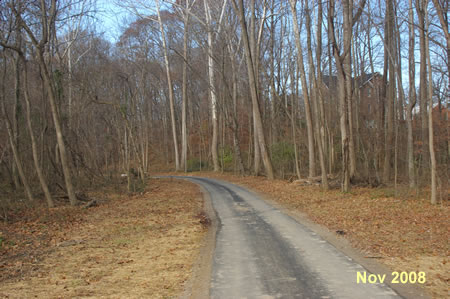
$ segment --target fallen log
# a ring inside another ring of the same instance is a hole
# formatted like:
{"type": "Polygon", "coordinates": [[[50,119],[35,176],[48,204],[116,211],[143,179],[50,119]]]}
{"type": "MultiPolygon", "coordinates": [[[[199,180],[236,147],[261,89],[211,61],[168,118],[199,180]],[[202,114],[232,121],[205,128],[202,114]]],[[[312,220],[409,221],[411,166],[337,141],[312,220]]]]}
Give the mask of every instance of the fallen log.
{"type": "MultiPolygon", "coordinates": [[[[320,176],[314,176],[316,177],[311,177],[303,179],[298,179],[291,182],[293,183],[304,186],[311,185],[320,185],[322,181],[322,177],[320,176]]],[[[328,181],[329,179],[329,185],[332,181],[336,180],[336,177],[331,175],[327,175],[328,181]]]]}
{"type": "MultiPolygon", "coordinates": [[[[81,192],[76,192],[75,194],[78,201],[84,202],[88,202],[92,200],[91,198],[90,198],[85,194],[81,192]]],[[[60,199],[68,200],[69,198],[67,194],[61,194],[63,195],[59,195],[55,196],[55,198],[60,199]]]]}

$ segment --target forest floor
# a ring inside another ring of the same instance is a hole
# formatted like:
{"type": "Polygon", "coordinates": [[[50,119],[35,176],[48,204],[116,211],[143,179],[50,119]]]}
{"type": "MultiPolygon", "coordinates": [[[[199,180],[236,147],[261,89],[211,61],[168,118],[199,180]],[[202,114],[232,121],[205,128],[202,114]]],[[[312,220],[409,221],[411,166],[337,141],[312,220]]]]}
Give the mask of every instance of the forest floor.
{"type": "MultiPolygon", "coordinates": [[[[89,196],[100,199],[100,206],[86,209],[63,206],[52,209],[39,208],[18,212],[12,219],[22,219],[11,223],[0,222],[0,298],[51,298],[91,296],[96,297],[136,298],[141,297],[164,298],[177,296],[183,292],[185,284],[189,279],[207,229],[204,223],[202,196],[197,186],[181,180],[160,179],[151,181],[143,192],[128,196],[124,191],[125,185],[88,192],[89,196]]],[[[302,186],[282,180],[269,181],[262,177],[240,177],[229,174],[201,172],[188,175],[218,178],[247,187],[288,208],[306,214],[308,218],[347,239],[366,256],[371,257],[395,271],[415,272],[422,271],[426,273],[425,289],[435,298],[447,298],[450,279],[449,237],[450,233],[449,213],[450,205],[448,200],[434,206],[426,199],[412,194],[394,198],[392,189],[354,187],[350,193],[343,194],[338,190],[322,191],[319,186],[302,186]]]]}
{"type": "MultiPolygon", "coordinates": [[[[375,188],[353,187],[350,193],[344,194],[337,190],[322,191],[319,186],[302,186],[287,181],[279,180],[270,181],[263,177],[246,176],[242,177],[226,174],[207,172],[194,172],[187,175],[217,178],[243,186],[258,192],[288,209],[298,211],[305,214],[312,221],[324,226],[331,231],[346,239],[365,256],[373,258],[394,271],[403,272],[423,271],[426,275],[426,282],[423,288],[435,298],[444,298],[448,296],[448,287],[450,280],[450,259],[449,254],[450,224],[449,219],[450,205],[448,199],[437,205],[431,205],[428,199],[418,197],[414,194],[402,194],[401,198],[395,198],[392,188],[375,188]]],[[[178,173],[170,173],[174,175],[185,175],[178,173]]]]}
{"type": "Polygon", "coordinates": [[[98,206],[87,209],[62,206],[51,209],[39,208],[14,217],[22,220],[11,223],[0,223],[0,298],[58,298],[79,297],[138,298],[166,298],[179,296],[183,291],[192,274],[192,267],[196,263],[208,224],[203,213],[203,199],[199,188],[194,184],[179,180],[161,179],[151,181],[143,192],[129,196],[124,192],[118,192],[117,187],[89,192],[89,196],[101,199],[98,206]]]}

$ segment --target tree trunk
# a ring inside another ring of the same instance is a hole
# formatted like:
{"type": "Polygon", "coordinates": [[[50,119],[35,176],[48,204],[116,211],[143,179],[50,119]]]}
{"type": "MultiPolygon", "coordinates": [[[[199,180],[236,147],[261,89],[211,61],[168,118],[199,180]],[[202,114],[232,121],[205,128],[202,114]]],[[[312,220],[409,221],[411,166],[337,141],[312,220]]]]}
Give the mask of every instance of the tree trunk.
{"type": "Polygon", "coordinates": [[[239,174],[242,175],[245,173],[244,165],[242,160],[242,156],[240,148],[239,134],[239,123],[237,119],[238,116],[237,111],[237,89],[238,85],[235,67],[234,57],[233,59],[232,55],[231,46],[228,46],[229,50],[231,62],[232,74],[232,89],[233,111],[232,117],[233,125],[233,136],[234,154],[235,156],[237,169],[239,174]]]}
{"type": "Polygon", "coordinates": [[[365,0],[361,2],[357,13],[353,17],[353,8],[352,1],[348,0],[343,0],[343,47],[342,56],[337,42],[335,32],[334,16],[335,8],[335,0],[329,0],[328,18],[329,36],[330,37],[337,68],[338,78],[338,90],[340,102],[340,121],[341,135],[342,157],[342,192],[348,192],[350,188],[350,163],[349,159],[353,159],[350,155],[349,125],[348,110],[351,105],[352,80],[351,75],[351,51],[352,29],[353,25],[360,16],[365,4],[365,0]]]}
{"type": "MultiPolygon", "coordinates": [[[[296,134],[297,136],[295,120],[296,119],[295,110],[295,103],[294,101],[296,93],[292,92],[291,97],[291,103],[292,111],[290,116],[292,135],[294,150],[294,158],[295,168],[296,174],[298,179],[301,179],[301,174],[299,166],[299,161],[297,145],[297,141],[296,134]]],[[[291,76],[291,86],[293,92],[295,89],[295,86],[296,78],[294,74],[294,71],[292,71],[291,76]]],[[[284,95],[287,96],[287,94],[284,95]]]]}
{"type": "MultiPolygon", "coordinates": [[[[328,181],[326,168],[325,161],[325,157],[322,140],[320,132],[322,125],[319,112],[318,101],[321,101],[321,93],[319,85],[314,72],[315,69],[313,61],[311,41],[311,12],[308,6],[308,1],[305,1],[306,9],[306,16],[307,38],[308,56],[310,73],[313,77],[312,81],[313,85],[312,96],[314,118],[315,118],[314,126],[314,130],[316,141],[318,146],[319,154],[319,159],[321,170],[321,178],[322,176],[321,184],[323,189],[328,190],[328,181]]],[[[318,73],[322,72],[318,68],[318,73]]]]}
{"type": "MultiPolygon", "coordinates": [[[[253,114],[253,141],[254,161],[254,175],[257,176],[260,174],[261,153],[259,146],[258,136],[257,131],[258,131],[256,122],[256,118],[253,114]]],[[[252,115],[254,112],[253,107],[252,109],[252,115]]]]}
{"type": "MultiPolygon", "coordinates": [[[[72,72],[73,72],[72,67],[72,50],[71,52],[72,47],[73,46],[69,45],[67,54],[68,64],[68,127],[72,129],[72,120],[73,102],[73,98],[72,93],[73,95],[72,89],[73,91],[72,72]]],[[[72,32],[69,33],[71,39],[72,32]]]]}
{"type": "Polygon", "coordinates": [[[346,75],[345,79],[346,85],[347,97],[348,121],[349,143],[349,170],[350,180],[353,180],[356,176],[356,158],[354,137],[353,126],[354,121],[353,110],[353,90],[351,60],[351,53],[349,53],[347,58],[348,62],[344,64],[344,67],[346,75]]]}
{"type": "Polygon", "coordinates": [[[300,37],[300,30],[298,24],[297,12],[296,7],[296,1],[292,0],[289,0],[290,5],[293,19],[293,25],[294,31],[297,50],[297,60],[302,86],[302,91],[305,108],[306,122],[307,126],[308,144],[309,170],[309,177],[315,177],[315,160],[314,141],[314,137],[312,120],[308,88],[305,71],[303,59],[303,54],[300,37]]]}
{"type": "Polygon", "coordinates": [[[214,75],[213,43],[213,34],[211,24],[211,20],[210,9],[208,1],[204,1],[205,14],[206,18],[207,33],[208,51],[208,73],[210,96],[211,104],[211,108],[213,128],[213,133],[211,147],[211,151],[213,163],[214,171],[216,172],[220,170],[219,160],[218,155],[218,138],[219,130],[217,110],[217,100],[214,75]]]}
{"type": "MultiPolygon", "coordinates": [[[[438,0],[432,0],[436,10],[444,35],[446,39],[447,49],[446,48],[447,56],[447,67],[448,73],[446,74],[450,74],[450,36],[448,22],[448,2],[445,10],[444,8],[438,0]]],[[[448,86],[450,89],[450,76],[448,76],[448,86]]]]}
{"type": "Polygon", "coordinates": [[[24,97],[26,105],[26,116],[28,129],[30,136],[32,148],[32,152],[35,169],[37,173],[40,184],[43,191],[49,208],[54,207],[54,203],[50,192],[48,186],[47,182],[43,174],[40,164],[39,165],[38,151],[35,139],[31,117],[31,107],[29,98],[28,87],[28,74],[27,63],[24,57],[22,55],[21,59],[23,63],[23,89],[24,97]]]}
{"type": "MultiPolygon", "coordinates": [[[[19,129],[18,125],[19,119],[21,113],[20,94],[20,74],[19,57],[14,59],[15,84],[14,89],[15,89],[14,98],[13,114],[12,125],[12,132],[13,136],[14,144],[16,148],[17,152],[19,152],[19,138],[18,140],[19,133],[19,129]]],[[[14,161],[11,166],[13,182],[16,190],[20,190],[21,186],[19,178],[18,170],[14,161]]],[[[17,35],[18,40],[20,40],[20,32],[17,35]]],[[[16,43],[19,44],[19,42],[16,43]]]]}
{"type": "Polygon", "coordinates": [[[351,48],[353,28],[353,1],[344,1],[344,27],[343,44],[344,42],[343,51],[343,69],[345,85],[346,98],[347,120],[348,143],[349,175],[349,180],[352,180],[356,174],[356,158],[354,141],[353,130],[353,101],[352,90],[353,92],[352,73],[351,48]]]}
{"type": "Polygon", "coordinates": [[[383,173],[383,181],[386,185],[390,180],[391,161],[394,135],[394,107],[396,90],[395,92],[395,70],[394,63],[395,59],[394,56],[396,52],[394,45],[394,16],[392,0],[386,0],[386,22],[385,39],[388,49],[389,50],[384,53],[391,57],[391,59],[387,59],[389,76],[388,93],[386,98],[387,102],[387,112],[386,119],[387,125],[385,147],[385,151],[383,173]]]}
{"type": "Polygon", "coordinates": [[[239,16],[243,39],[244,45],[249,82],[252,101],[252,108],[255,124],[255,128],[260,150],[262,155],[264,165],[267,177],[272,180],[274,177],[272,165],[269,155],[267,151],[261,116],[260,112],[257,88],[256,80],[257,78],[254,67],[251,52],[251,47],[247,30],[247,26],[245,21],[245,17],[243,0],[238,0],[239,8],[236,4],[236,0],[232,0],[233,5],[236,12],[239,16]]]}
{"type": "Polygon", "coordinates": [[[270,103],[270,110],[271,114],[270,115],[271,119],[270,136],[270,141],[272,145],[278,141],[277,126],[277,117],[275,101],[276,95],[278,97],[275,85],[275,53],[274,49],[275,43],[275,25],[274,16],[275,18],[274,9],[274,0],[271,7],[270,26],[271,33],[270,34],[270,45],[269,49],[270,53],[270,90],[271,94],[270,103]]]}
{"type": "Polygon", "coordinates": [[[412,0],[409,0],[409,102],[407,112],[407,127],[408,131],[407,140],[407,149],[408,165],[409,187],[414,189],[416,186],[415,172],[414,159],[413,136],[412,120],[413,110],[415,106],[416,102],[415,77],[415,69],[414,46],[415,48],[414,20],[413,7],[412,0]]]}
{"type": "Polygon", "coordinates": [[[25,192],[30,202],[34,201],[34,198],[32,194],[31,189],[28,183],[28,181],[24,173],[22,163],[19,156],[16,145],[14,142],[13,134],[11,124],[6,114],[6,110],[4,105],[4,101],[2,101],[2,108],[3,114],[5,121],[6,126],[10,144],[13,155],[14,161],[20,178],[24,186],[25,190],[25,192]]]}
{"type": "MultiPolygon", "coordinates": [[[[348,134],[347,109],[347,102],[345,78],[345,70],[343,66],[345,59],[340,56],[338,46],[335,35],[334,22],[334,17],[335,4],[334,0],[330,0],[329,5],[328,19],[329,29],[329,34],[333,47],[333,51],[336,63],[338,76],[338,88],[340,123],[341,136],[342,158],[342,191],[347,193],[350,189],[349,159],[348,143],[349,145],[348,134]]],[[[346,37],[344,43],[344,55],[345,57],[346,41],[350,41],[349,37],[350,32],[348,16],[349,14],[349,0],[343,0],[344,9],[343,7],[344,19],[344,36],[346,37]]]]}
{"type": "Polygon", "coordinates": [[[430,56],[429,39],[429,31],[430,23],[428,18],[427,5],[428,0],[424,5],[424,11],[426,27],[425,46],[423,50],[428,61],[428,94],[429,108],[428,112],[429,144],[430,157],[431,167],[431,204],[437,204],[437,186],[436,177],[437,179],[436,160],[434,146],[433,118],[433,100],[432,69],[430,56]]]}
{"type": "MultiPolygon", "coordinates": [[[[427,141],[427,82],[427,74],[426,55],[425,51],[420,50],[420,76],[419,95],[420,115],[421,119],[422,135],[422,152],[424,151],[427,141]]],[[[416,0],[416,10],[418,18],[418,26],[420,41],[420,49],[425,49],[425,16],[424,9],[427,1],[423,0],[416,0]]],[[[424,162],[422,158],[421,160],[422,164],[424,162]]],[[[423,158],[427,155],[422,155],[423,158]]]]}
{"type": "Polygon", "coordinates": [[[187,99],[188,101],[187,94],[187,76],[188,54],[188,36],[189,14],[189,0],[186,1],[186,6],[184,14],[184,25],[183,48],[183,56],[184,60],[183,63],[182,86],[182,144],[181,163],[181,167],[184,168],[184,171],[187,172],[187,115],[187,99]]]}
{"type": "MultiPolygon", "coordinates": [[[[10,121],[7,114],[5,104],[5,82],[6,81],[2,80],[2,95],[3,95],[1,103],[1,110],[4,118],[8,136],[8,139],[13,155],[14,162],[20,178],[21,179],[25,189],[25,193],[27,197],[30,202],[34,201],[34,198],[32,194],[31,189],[28,183],[28,181],[24,173],[21,160],[15,143],[13,129],[10,121]]],[[[4,70],[3,78],[5,78],[6,72],[6,58],[7,57],[3,56],[4,62],[5,63],[4,70]]],[[[16,63],[16,67],[18,67],[18,63],[16,63]]]]}
{"type": "MultiPolygon", "coordinates": [[[[248,36],[250,47],[250,54],[252,58],[252,62],[255,73],[258,73],[258,62],[259,54],[257,51],[255,35],[256,29],[255,1],[256,0],[251,0],[250,5],[251,9],[249,27],[249,32],[248,36]]],[[[254,173],[256,177],[260,174],[261,152],[259,147],[259,143],[257,131],[256,117],[254,115],[253,120],[253,125],[255,134],[254,135],[254,173]]],[[[256,90],[259,91],[259,78],[256,76],[255,80],[256,90]]],[[[253,109],[251,113],[254,113],[253,109]]]]}
{"type": "Polygon", "coordinates": [[[54,30],[54,25],[56,20],[57,8],[56,0],[52,0],[50,3],[50,7],[47,12],[47,9],[45,1],[41,1],[40,11],[42,16],[41,19],[42,32],[40,33],[41,39],[40,41],[37,40],[35,35],[22,18],[21,12],[15,11],[16,16],[22,27],[27,33],[36,48],[38,63],[40,67],[42,77],[44,82],[44,86],[47,92],[51,110],[52,117],[54,122],[58,146],[66,187],[69,199],[71,205],[75,205],[78,203],[72,183],[72,179],[67,157],[65,144],[56,101],[55,88],[51,78],[51,74],[45,59],[45,52],[48,47],[48,43],[51,35],[50,30],[54,30]]]}
{"type": "Polygon", "coordinates": [[[74,188],[72,184],[72,177],[68,161],[64,139],[60,122],[58,110],[56,102],[56,96],[54,92],[54,87],[52,83],[50,74],[46,64],[44,56],[43,49],[38,49],[38,59],[41,70],[42,77],[46,88],[49,100],[56,133],[58,148],[60,159],[61,164],[63,171],[65,182],[66,187],[70,203],[73,206],[77,205],[78,201],[76,197],[74,188]]]}
{"type": "Polygon", "coordinates": [[[171,120],[172,131],[174,147],[175,161],[175,165],[176,171],[180,171],[180,166],[178,148],[178,144],[176,128],[174,101],[173,89],[168,56],[168,50],[167,48],[165,34],[161,17],[160,10],[159,0],[156,0],[157,8],[158,20],[161,33],[162,44],[163,48],[165,64],[167,78],[168,84],[169,97],[169,101],[171,120]]]}
{"type": "Polygon", "coordinates": [[[327,143],[326,132],[327,122],[325,114],[324,101],[322,90],[323,82],[323,78],[321,62],[322,58],[322,30],[323,14],[322,1],[318,1],[317,34],[316,32],[317,37],[316,39],[317,43],[316,50],[316,57],[317,79],[317,87],[319,95],[318,100],[319,98],[320,118],[320,134],[322,139],[322,143],[323,147],[324,157],[326,157],[325,154],[328,153],[328,148],[327,143]]]}

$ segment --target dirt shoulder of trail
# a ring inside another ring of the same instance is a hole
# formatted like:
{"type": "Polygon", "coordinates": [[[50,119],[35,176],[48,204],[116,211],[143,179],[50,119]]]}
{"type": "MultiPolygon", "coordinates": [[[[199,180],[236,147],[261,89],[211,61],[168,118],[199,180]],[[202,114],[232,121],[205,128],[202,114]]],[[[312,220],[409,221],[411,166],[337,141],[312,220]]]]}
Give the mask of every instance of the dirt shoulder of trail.
{"type": "Polygon", "coordinates": [[[210,220],[204,210],[203,195],[197,185],[182,180],[162,179],[151,179],[143,192],[132,195],[122,194],[109,190],[101,190],[89,194],[103,199],[99,205],[88,209],[65,207],[35,211],[36,215],[25,220],[7,224],[1,222],[0,229],[2,240],[0,250],[0,298],[58,298],[81,297],[136,298],[167,298],[178,297],[192,293],[192,289],[197,286],[198,280],[192,278],[193,274],[197,277],[208,277],[208,272],[201,274],[208,266],[207,262],[199,265],[201,260],[200,253],[205,251],[204,241],[209,232],[210,220]]]}
{"type": "Polygon", "coordinates": [[[448,201],[432,206],[427,199],[413,196],[398,198],[392,196],[392,190],[380,188],[370,188],[354,187],[350,193],[343,194],[338,190],[322,191],[319,186],[302,186],[282,180],[270,181],[263,177],[249,176],[245,177],[209,172],[195,172],[188,175],[216,178],[231,182],[253,190],[292,215],[296,215],[313,224],[318,224],[327,231],[322,235],[329,240],[337,239],[345,242],[334,242],[336,247],[350,245],[343,251],[355,249],[361,257],[361,263],[371,270],[387,272],[387,278],[392,277],[392,272],[425,272],[426,284],[409,284],[398,283],[395,287],[406,294],[422,288],[434,298],[444,298],[448,296],[448,287],[450,280],[450,268],[449,247],[450,227],[449,218],[450,206],[448,201]]]}

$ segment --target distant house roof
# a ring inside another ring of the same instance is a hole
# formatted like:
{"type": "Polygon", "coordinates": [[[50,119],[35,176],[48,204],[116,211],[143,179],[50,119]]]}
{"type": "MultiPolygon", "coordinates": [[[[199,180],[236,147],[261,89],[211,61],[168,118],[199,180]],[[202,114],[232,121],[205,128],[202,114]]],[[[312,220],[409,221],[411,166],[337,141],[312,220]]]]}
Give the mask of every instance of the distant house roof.
{"type": "Polygon", "coordinates": [[[369,83],[373,79],[378,76],[382,76],[377,72],[373,73],[364,73],[360,76],[356,78],[357,81],[360,88],[364,86],[365,84],[369,83]]]}

